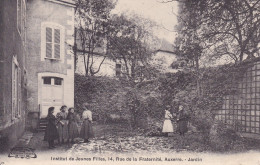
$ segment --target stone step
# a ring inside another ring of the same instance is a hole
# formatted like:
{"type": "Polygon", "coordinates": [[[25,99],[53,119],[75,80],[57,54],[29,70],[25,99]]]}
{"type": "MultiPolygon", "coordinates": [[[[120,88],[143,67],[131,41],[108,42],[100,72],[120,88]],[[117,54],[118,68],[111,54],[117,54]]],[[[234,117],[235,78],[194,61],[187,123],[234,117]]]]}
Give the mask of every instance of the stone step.
{"type": "Polygon", "coordinates": [[[42,118],[41,120],[40,118],[39,125],[39,126],[37,130],[38,132],[42,132],[45,131],[46,128],[48,124],[48,121],[46,119],[42,118]]]}

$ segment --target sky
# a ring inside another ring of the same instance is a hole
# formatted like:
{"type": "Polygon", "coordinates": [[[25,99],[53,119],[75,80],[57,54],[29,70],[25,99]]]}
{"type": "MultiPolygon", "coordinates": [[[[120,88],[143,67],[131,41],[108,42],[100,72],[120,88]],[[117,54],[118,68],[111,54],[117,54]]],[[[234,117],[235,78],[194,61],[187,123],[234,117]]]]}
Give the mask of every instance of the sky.
{"type": "Polygon", "coordinates": [[[159,28],[155,29],[155,33],[154,34],[160,38],[165,39],[171,43],[173,43],[176,35],[176,32],[174,32],[174,28],[177,23],[177,16],[176,16],[178,12],[177,2],[165,3],[159,3],[163,0],[118,0],[117,6],[115,8],[113,12],[114,13],[119,14],[123,13],[130,14],[134,13],[139,15],[142,17],[150,19],[156,22],[159,26],[159,28]]]}

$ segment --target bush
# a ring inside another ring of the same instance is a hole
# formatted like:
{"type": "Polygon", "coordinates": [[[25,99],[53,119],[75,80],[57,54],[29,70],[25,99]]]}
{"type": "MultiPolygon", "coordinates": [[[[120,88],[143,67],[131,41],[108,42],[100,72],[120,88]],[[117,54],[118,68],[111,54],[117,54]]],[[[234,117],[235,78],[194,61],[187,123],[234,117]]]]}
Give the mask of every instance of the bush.
{"type": "Polygon", "coordinates": [[[214,125],[212,126],[209,137],[210,144],[212,148],[212,150],[219,151],[224,151],[237,150],[237,151],[242,149],[243,147],[244,149],[244,144],[241,137],[239,137],[233,127],[229,126],[221,121],[216,121],[214,125]]]}

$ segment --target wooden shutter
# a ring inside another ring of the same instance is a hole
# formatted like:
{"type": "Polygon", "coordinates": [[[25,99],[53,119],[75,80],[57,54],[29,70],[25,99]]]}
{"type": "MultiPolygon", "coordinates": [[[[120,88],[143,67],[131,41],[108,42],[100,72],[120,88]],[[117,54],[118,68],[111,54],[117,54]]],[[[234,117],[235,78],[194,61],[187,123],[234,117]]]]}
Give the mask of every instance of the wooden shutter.
{"type": "Polygon", "coordinates": [[[21,107],[22,109],[21,103],[21,99],[22,95],[20,94],[22,93],[21,90],[22,92],[21,85],[21,70],[22,69],[18,68],[18,80],[17,84],[18,88],[17,93],[18,91],[17,98],[17,105],[18,103],[17,110],[18,110],[17,113],[17,117],[20,117],[21,113],[21,107]]]}
{"type": "Polygon", "coordinates": [[[21,17],[22,12],[21,14],[21,8],[22,4],[21,6],[21,0],[17,0],[17,26],[20,33],[21,33],[21,21],[22,23],[21,17]]]}
{"type": "Polygon", "coordinates": [[[12,73],[12,118],[13,120],[16,116],[17,118],[18,112],[17,114],[18,110],[18,90],[17,92],[18,86],[18,69],[17,65],[13,62],[12,73]]]}
{"type": "Polygon", "coordinates": [[[15,64],[16,63],[12,62],[12,106],[11,115],[13,120],[15,116],[15,101],[16,103],[15,96],[15,87],[16,83],[15,76],[15,64]]]}
{"type": "Polygon", "coordinates": [[[46,30],[46,57],[51,58],[52,58],[52,42],[53,44],[52,39],[52,28],[47,27],[46,30]]]}
{"type": "Polygon", "coordinates": [[[61,37],[60,33],[60,30],[58,29],[54,29],[54,58],[60,59],[60,40],[61,42],[60,35],[61,37]]]}

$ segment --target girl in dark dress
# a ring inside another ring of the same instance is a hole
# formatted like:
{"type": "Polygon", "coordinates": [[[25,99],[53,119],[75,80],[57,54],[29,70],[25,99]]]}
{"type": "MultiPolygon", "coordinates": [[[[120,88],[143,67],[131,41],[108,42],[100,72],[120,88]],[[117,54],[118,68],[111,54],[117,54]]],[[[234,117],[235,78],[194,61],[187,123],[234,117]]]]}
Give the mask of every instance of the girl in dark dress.
{"type": "Polygon", "coordinates": [[[189,116],[184,112],[183,107],[181,104],[179,107],[179,112],[177,121],[178,125],[178,129],[177,129],[181,136],[185,136],[184,135],[188,130],[188,126],[187,126],[188,124],[189,116]]]}
{"type": "Polygon", "coordinates": [[[67,117],[68,123],[68,129],[69,141],[72,143],[74,143],[74,139],[78,137],[79,137],[79,135],[77,123],[79,121],[79,117],[77,115],[74,111],[74,108],[69,108],[69,112],[67,117]]]}
{"type": "Polygon", "coordinates": [[[68,106],[64,105],[60,108],[60,112],[56,115],[58,121],[57,126],[57,128],[59,136],[58,142],[59,144],[63,143],[68,140],[68,122],[67,117],[68,113],[66,112],[67,108],[67,107],[68,106]]]}
{"type": "Polygon", "coordinates": [[[48,124],[46,129],[45,132],[44,140],[47,141],[48,141],[49,145],[50,150],[51,148],[55,148],[54,144],[54,140],[58,139],[59,137],[57,129],[55,123],[56,119],[54,115],[53,116],[54,111],[54,107],[50,107],[48,110],[48,114],[46,119],[48,120],[48,124]]]}

